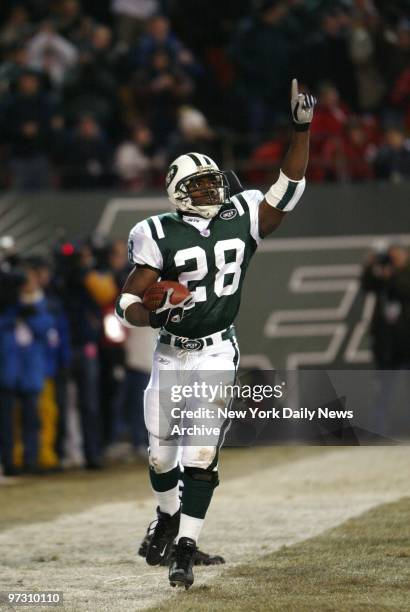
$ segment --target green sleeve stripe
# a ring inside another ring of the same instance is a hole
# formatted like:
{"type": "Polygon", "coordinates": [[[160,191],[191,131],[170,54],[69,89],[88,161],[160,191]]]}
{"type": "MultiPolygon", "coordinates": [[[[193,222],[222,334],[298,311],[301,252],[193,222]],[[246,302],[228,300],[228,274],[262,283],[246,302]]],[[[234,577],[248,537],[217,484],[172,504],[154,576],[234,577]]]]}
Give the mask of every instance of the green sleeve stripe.
{"type": "Polygon", "coordinates": [[[120,302],[120,297],[118,297],[118,299],[116,301],[115,307],[116,313],[120,316],[118,317],[124,318],[124,310],[120,307],[119,300],[120,302]]]}
{"type": "Polygon", "coordinates": [[[155,225],[152,219],[150,218],[146,220],[150,228],[152,236],[156,241],[160,239],[159,238],[157,230],[155,225]]]}
{"type": "Polygon", "coordinates": [[[160,217],[158,216],[153,216],[151,219],[155,226],[159,240],[165,237],[164,231],[163,228],[160,217]]]}
{"type": "Polygon", "coordinates": [[[236,197],[242,206],[244,208],[245,212],[249,212],[249,207],[243,195],[241,194],[236,194],[236,197]]]}
{"type": "Polygon", "coordinates": [[[276,208],[280,210],[283,210],[289,202],[293,196],[296,190],[298,183],[299,182],[289,182],[287,189],[283,197],[277,205],[276,208]]]}

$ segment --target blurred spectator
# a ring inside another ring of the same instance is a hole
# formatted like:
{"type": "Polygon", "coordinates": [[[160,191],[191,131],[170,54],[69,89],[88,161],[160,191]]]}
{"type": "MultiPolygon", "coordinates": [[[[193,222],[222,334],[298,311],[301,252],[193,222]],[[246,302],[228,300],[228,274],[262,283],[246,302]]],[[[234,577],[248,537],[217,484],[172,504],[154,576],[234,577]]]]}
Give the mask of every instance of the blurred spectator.
{"type": "Polygon", "coordinates": [[[150,19],[147,25],[146,32],[134,52],[134,61],[137,68],[141,67],[147,64],[152,56],[158,51],[162,51],[167,53],[173,65],[177,66],[188,74],[193,77],[198,73],[199,67],[192,54],[182,43],[171,30],[169,21],[165,16],[157,15],[150,19]]]}
{"type": "Polygon", "coordinates": [[[384,142],[377,153],[374,160],[374,169],[377,178],[388,179],[395,181],[399,181],[410,177],[410,139],[407,138],[402,130],[395,128],[390,128],[385,132],[384,142]]]}
{"type": "Polygon", "coordinates": [[[25,190],[44,189],[49,186],[49,163],[47,152],[53,136],[52,125],[52,119],[59,114],[55,103],[49,95],[41,89],[39,76],[32,72],[26,71],[19,77],[17,85],[17,92],[10,96],[5,110],[3,129],[8,140],[11,152],[12,184],[17,189],[25,190]]]}
{"type": "Polygon", "coordinates": [[[103,62],[107,63],[108,57],[110,53],[112,45],[112,32],[110,28],[105,26],[97,26],[94,30],[92,35],[91,42],[91,48],[94,53],[95,60],[99,62],[103,61],[103,62]]]}
{"type": "Polygon", "coordinates": [[[362,288],[365,293],[372,293],[375,297],[375,305],[370,326],[370,333],[374,364],[377,369],[378,388],[374,404],[375,418],[375,423],[380,432],[388,432],[388,424],[387,416],[394,412],[393,400],[395,389],[399,380],[399,370],[408,370],[410,366],[410,260],[408,250],[396,245],[371,253],[364,268],[362,276],[362,288]]]}
{"type": "Polygon", "coordinates": [[[135,0],[111,0],[111,7],[112,11],[116,17],[116,34],[118,39],[128,44],[135,44],[142,33],[145,27],[147,20],[157,13],[160,7],[158,0],[140,0],[136,2],[135,0]]]}
{"type": "MultiPolygon", "coordinates": [[[[127,87],[131,71],[129,57],[125,52],[113,39],[113,32],[111,28],[104,25],[99,25],[94,28],[88,44],[84,47],[84,51],[87,51],[86,57],[90,59],[95,68],[98,67],[101,83],[103,85],[103,77],[108,74],[115,78],[115,95],[112,100],[113,108],[111,123],[116,120],[118,111],[117,107],[119,103],[118,97],[123,94],[121,87],[127,87]]],[[[113,131],[113,125],[109,126],[113,131]]]]}
{"type": "Polygon", "coordinates": [[[47,303],[35,272],[29,262],[24,266],[25,280],[20,289],[17,300],[4,308],[0,313],[0,417],[1,421],[0,436],[1,456],[5,474],[12,475],[15,471],[13,454],[14,436],[14,410],[16,401],[19,400],[21,408],[22,435],[24,448],[23,457],[23,468],[26,473],[38,472],[39,429],[38,398],[43,387],[47,372],[47,340],[53,321],[47,309],[47,303]]]}
{"type": "Polygon", "coordinates": [[[394,391],[399,379],[398,374],[400,370],[408,370],[410,366],[410,257],[407,249],[396,245],[389,248],[384,247],[370,254],[362,275],[362,288],[365,293],[372,293],[375,297],[375,305],[370,326],[371,345],[375,367],[379,370],[378,375],[379,386],[374,404],[376,425],[380,431],[384,433],[388,424],[387,417],[391,409],[391,403],[394,396],[394,391]]]}
{"type": "Polygon", "coordinates": [[[64,38],[69,40],[75,45],[80,47],[88,41],[91,36],[94,23],[91,17],[87,16],[83,11],[79,0],[62,0],[55,5],[54,14],[54,18],[56,29],[64,38]]]}
{"type": "Polygon", "coordinates": [[[355,21],[351,29],[349,39],[349,47],[350,57],[354,67],[356,86],[357,84],[357,96],[358,108],[362,111],[368,111],[377,110],[381,105],[386,89],[386,85],[377,64],[376,47],[370,30],[361,21],[355,21]]]}
{"type": "Polygon", "coordinates": [[[73,354],[72,374],[76,384],[78,409],[80,413],[84,452],[87,469],[97,469],[101,467],[102,446],[101,413],[99,390],[99,345],[103,329],[103,307],[112,304],[117,294],[117,287],[110,273],[98,270],[91,245],[87,243],[75,245],[68,243],[61,245],[56,272],[56,281],[60,283],[59,291],[64,303],[70,325],[73,354]]]}
{"type": "Polygon", "coordinates": [[[323,83],[319,89],[318,104],[315,110],[314,117],[311,128],[311,147],[308,174],[309,180],[318,181],[324,180],[327,176],[327,169],[323,161],[324,150],[329,142],[332,144],[339,141],[343,138],[343,134],[349,115],[348,107],[340,100],[339,91],[330,83],[323,83]]]}
{"type": "Polygon", "coordinates": [[[359,22],[363,27],[367,29],[371,32],[377,31],[380,24],[380,16],[376,7],[374,0],[353,0],[351,9],[353,20],[354,18],[355,23],[359,22]]]}
{"type": "Polygon", "coordinates": [[[153,53],[148,64],[135,75],[135,92],[142,111],[147,118],[154,135],[155,142],[159,146],[164,146],[176,125],[176,111],[178,106],[189,99],[193,91],[193,84],[189,77],[173,63],[169,54],[165,51],[158,50],[153,53]]]}
{"type": "Polygon", "coordinates": [[[40,436],[39,463],[42,468],[55,468],[63,458],[64,439],[66,432],[66,415],[68,371],[71,359],[70,335],[68,321],[61,301],[52,285],[52,273],[50,263],[43,256],[31,256],[29,262],[36,275],[39,285],[46,297],[48,311],[54,322],[47,335],[47,360],[46,379],[39,400],[40,436]]]}
{"type": "Polygon", "coordinates": [[[0,97],[12,93],[12,89],[15,85],[18,79],[24,71],[29,69],[27,49],[22,46],[17,45],[10,48],[4,54],[4,61],[0,65],[0,97]]]}
{"type": "Polygon", "coordinates": [[[240,102],[246,110],[246,126],[255,140],[259,138],[272,128],[280,113],[288,110],[289,84],[289,79],[292,49],[289,34],[286,29],[286,18],[290,9],[284,0],[267,0],[262,3],[261,8],[257,16],[242,22],[233,38],[231,54],[237,74],[237,91],[240,102]]]}
{"type": "Polygon", "coordinates": [[[381,369],[391,369],[403,367],[409,367],[410,361],[410,260],[408,250],[399,246],[393,246],[371,254],[364,269],[362,279],[362,287],[365,292],[373,292],[376,296],[376,304],[370,329],[374,359],[376,366],[381,369]]]}
{"type": "Polygon", "coordinates": [[[64,158],[64,165],[62,169],[63,179],[64,186],[69,189],[87,189],[100,187],[102,188],[110,186],[112,179],[111,163],[112,157],[112,148],[102,131],[101,127],[91,115],[86,115],[81,118],[78,123],[71,139],[68,149],[64,158]]]}
{"type": "Polygon", "coordinates": [[[170,142],[168,153],[168,163],[175,159],[188,151],[200,151],[216,160],[221,160],[221,147],[216,133],[211,129],[205,116],[198,109],[188,106],[181,106],[178,111],[178,130],[174,135],[170,142]]]}
{"type": "Polygon", "coordinates": [[[64,115],[55,115],[51,121],[52,136],[48,150],[48,156],[53,168],[52,183],[52,188],[61,187],[61,177],[58,170],[63,166],[70,140],[70,134],[66,127],[64,115]]]}
{"type": "Polygon", "coordinates": [[[392,84],[403,71],[408,68],[410,60],[410,20],[407,13],[407,18],[400,19],[393,30],[387,29],[381,45],[381,50],[383,70],[389,83],[392,84]]]}
{"type": "Polygon", "coordinates": [[[246,179],[250,184],[254,184],[267,185],[272,179],[274,167],[278,168],[282,160],[284,151],[285,143],[283,139],[277,138],[260,145],[252,152],[247,166],[246,179]]]}
{"type": "Polygon", "coordinates": [[[77,121],[82,114],[93,114],[111,133],[115,137],[118,127],[118,88],[115,74],[112,70],[112,66],[108,65],[103,52],[100,57],[97,50],[93,49],[88,45],[88,49],[81,52],[78,63],[66,72],[62,92],[66,114],[70,122],[77,121]]]}
{"type": "Polygon", "coordinates": [[[130,129],[130,138],[119,145],[115,153],[115,169],[121,181],[121,186],[126,189],[133,190],[139,190],[148,185],[149,172],[152,163],[151,158],[153,152],[152,148],[153,144],[153,136],[151,131],[147,125],[143,124],[138,124],[130,129]]]}
{"type": "Polygon", "coordinates": [[[5,48],[19,44],[25,41],[33,31],[33,25],[30,23],[29,14],[26,8],[21,4],[16,4],[12,9],[6,22],[0,30],[0,46],[5,48]]]}
{"type": "Polygon", "coordinates": [[[110,303],[106,303],[102,308],[103,316],[103,330],[100,341],[100,393],[103,424],[103,440],[104,446],[112,446],[119,442],[125,431],[124,417],[121,402],[122,388],[125,376],[124,361],[124,343],[126,339],[126,331],[115,316],[115,301],[130,271],[128,260],[127,243],[122,240],[116,240],[108,248],[107,260],[104,266],[105,273],[111,276],[115,285],[116,291],[110,303]]]}
{"type": "Polygon", "coordinates": [[[410,131],[410,66],[401,73],[394,84],[391,94],[390,99],[393,109],[389,110],[397,109],[397,118],[404,124],[408,131],[410,131]]]}
{"type": "Polygon", "coordinates": [[[359,118],[355,117],[350,119],[346,125],[343,134],[341,138],[327,140],[323,148],[323,156],[326,169],[327,167],[328,176],[338,180],[349,181],[360,181],[372,179],[373,175],[371,160],[374,154],[374,146],[369,140],[363,121],[359,118]]]}
{"type": "Polygon", "coordinates": [[[38,33],[30,40],[27,47],[28,55],[28,63],[33,68],[45,72],[54,86],[58,87],[62,84],[66,70],[77,62],[78,58],[78,52],[75,46],[55,32],[54,28],[50,22],[46,22],[42,26],[38,33]]]}
{"type": "Polygon", "coordinates": [[[314,118],[311,129],[312,139],[322,141],[328,137],[338,137],[342,135],[344,127],[348,118],[349,112],[347,107],[340,99],[339,93],[335,87],[329,83],[325,83],[320,86],[318,100],[318,104],[315,109],[314,118]]]}
{"type": "Polygon", "coordinates": [[[239,20],[246,17],[250,14],[257,3],[253,0],[239,0],[224,2],[209,2],[209,0],[195,0],[195,10],[192,9],[192,0],[178,0],[178,2],[166,2],[166,13],[170,16],[172,24],[178,29],[178,33],[186,44],[198,54],[224,47],[229,44],[231,36],[239,20]]]}
{"type": "Polygon", "coordinates": [[[345,103],[352,108],[357,109],[357,84],[354,77],[355,72],[349,49],[349,36],[350,16],[337,3],[334,7],[327,9],[322,18],[320,27],[300,50],[301,72],[310,88],[317,91],[320,83],[324,81],[333,83],[336,87],[345,103]]]}

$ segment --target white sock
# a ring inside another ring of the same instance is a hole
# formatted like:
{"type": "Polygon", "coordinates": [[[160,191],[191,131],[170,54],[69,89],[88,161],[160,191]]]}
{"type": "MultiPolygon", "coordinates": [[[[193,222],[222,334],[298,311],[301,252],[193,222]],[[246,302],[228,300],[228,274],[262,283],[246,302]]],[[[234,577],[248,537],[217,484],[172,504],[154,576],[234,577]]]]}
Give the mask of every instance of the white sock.
{"type": "Polygon", "coordinates": [[[178,483],[175,487],[167,491],[162,492],[154,491],[158,502],[159,507],[161,511],[168,514],[172,516],[179,510],[180,506],[179,489],[178,483]]]}
{"type": "Polygon", "coordinates": [[[197,518],[181,513],[179,532],[178,534],[177,541],[182,537],[187,537],[193,539],[197,544],[199,537],[204,521],[204,519],[197,518]]]}

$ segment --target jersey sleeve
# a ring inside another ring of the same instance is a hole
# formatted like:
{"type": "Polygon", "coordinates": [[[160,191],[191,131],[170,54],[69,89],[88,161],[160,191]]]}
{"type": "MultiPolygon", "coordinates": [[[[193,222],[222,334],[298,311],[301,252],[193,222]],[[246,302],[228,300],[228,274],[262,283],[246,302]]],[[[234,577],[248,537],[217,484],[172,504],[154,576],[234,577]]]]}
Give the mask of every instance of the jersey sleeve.
{"type": "Polygon", "coordinates": [[[128,255],[130,263],[133,264],[144,265],[157,270],[161,271],[163,267],[163,258],[160,250],[155,240],[152,236],[151,228],[146,220],[139,223],[133,227],[130,233],[128,243],[128,255]]]}
{"type": "Polygon", "coordinates": [[[250,224],[250,234],[258,246],[262,239],[259,234],[259,206],[264,198],[264,196],[262,192],[258,190],[247,190],[238,194],[232,198],[233,201],[240,214],[245,210],[245,212],[249,212],[250,224]]]}

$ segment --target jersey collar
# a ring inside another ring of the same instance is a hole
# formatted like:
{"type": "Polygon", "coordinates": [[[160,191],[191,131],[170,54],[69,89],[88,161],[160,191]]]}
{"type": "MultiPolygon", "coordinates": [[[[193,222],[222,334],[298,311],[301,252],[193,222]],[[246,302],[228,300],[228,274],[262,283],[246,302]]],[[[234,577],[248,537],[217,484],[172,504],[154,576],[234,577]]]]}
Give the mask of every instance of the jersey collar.
{"type": "Polygon", "coordinates": [[[202,232],[208,228],[211,221],[211,219],[207,219],[184,214],[182,216],[182,220],[190,225],[191,225],[201,233],[202,232]]]}

